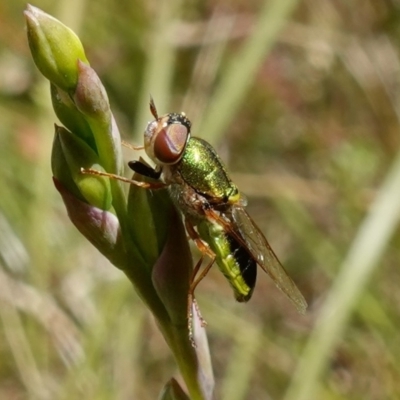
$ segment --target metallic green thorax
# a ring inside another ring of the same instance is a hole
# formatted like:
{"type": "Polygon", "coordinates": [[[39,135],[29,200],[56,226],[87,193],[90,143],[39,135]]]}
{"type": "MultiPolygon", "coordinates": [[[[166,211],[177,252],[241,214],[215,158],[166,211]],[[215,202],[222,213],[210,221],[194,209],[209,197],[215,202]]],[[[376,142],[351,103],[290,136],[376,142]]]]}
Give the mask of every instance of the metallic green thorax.
{"type": "Polygon", "coordinates": [[[177,168],[178,171],[185,183],[207,198],[211,203],[232,202],[232,199],[237,199],[239,193],[237,188],[229,178],[222,162],[210,144],[199,138],[191,137],[186,146],[185,152],[177,168]]]}

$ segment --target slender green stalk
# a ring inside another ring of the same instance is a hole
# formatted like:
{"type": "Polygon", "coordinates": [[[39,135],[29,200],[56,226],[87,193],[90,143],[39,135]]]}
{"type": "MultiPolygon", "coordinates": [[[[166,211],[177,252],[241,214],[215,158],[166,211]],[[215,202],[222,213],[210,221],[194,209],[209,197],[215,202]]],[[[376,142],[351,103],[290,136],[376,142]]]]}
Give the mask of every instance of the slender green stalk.
{"type": "MultiPolygon", "coordinates": [[[[279,210],[286,223],[297,237],[304,249],[310,253],[315,260],[316,264],[321,267],[326,275],[333,280],[335,271],[332,266],[339,264],[341,257],[340,251],[328,240],[312,218],[306,207],[299,202],[297,198],[289,195],[290,201],[285,194],[285,198],[280,197],[272,200],[276,209],[279,210]],[[309,233],[304,236],[304,232],[309,233]],[[318,242],[318,247],[314,244],[318,242]],[[328,265],[326,259],[330,261],[328,265]]],[[[379,319],[380,323],[385,325],[385,329],[393,333],[397,330],[396,325],[390,318],[387,311],[377,297],[372,293],[365,293],[363,296],[363,306],[357,309],[355,313],[367,322],[371,320],[373,314],[375,319],[379,319]]]]}
{"type": "Polygon", "coordinates": [[[56,126],[51,161],[55,186],[61,195],[71,220],[80,232],[106,257],[126,274],[141,298],[153,314],[164,337],[175,357],[192,399],[197,400],[211,400],[214,384],[207,342],[204,329],[195,330],[196,350],[189,339],[187,307],[192,261],[185,230],[180,217],[173,205],[167,191],[152,192],[132,184],[127,198],[120,181],[123,167],[120,134],[111,111],[107,93],[95,71],[90,67],[81,42],[74,32],[59,21],[35,7],[28,5],[25,14],[30,48],[37,67],[51,83],[51,93],[54,110],[65,127],[56,126]]]}
{"type": "Polygon", "coordinates": [[[352,312],[374,269],[378,267],[380,259],[400,219],[400,154],[399,154],[387,176],[368,214],[360,228],[344,261],[341,270],[332,287],[324,304],[321,309],[315,328],[309,339],[290,386],[284,398],[286,400],[307,400],[318,397],[317,391],[320,379],[329,364],[329,358],[343,334],[352,312]]]}

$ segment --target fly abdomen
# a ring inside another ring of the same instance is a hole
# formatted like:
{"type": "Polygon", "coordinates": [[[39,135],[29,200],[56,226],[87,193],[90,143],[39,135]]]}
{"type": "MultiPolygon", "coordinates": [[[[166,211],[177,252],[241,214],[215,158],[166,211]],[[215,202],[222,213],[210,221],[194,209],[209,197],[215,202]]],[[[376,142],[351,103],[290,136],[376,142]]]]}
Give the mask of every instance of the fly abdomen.
{"type": "Polygon", "coordinates": [[[235,262],[238,266],[240,270],[240,275],[248,288],[248,292],[244,293],[240,290],[235,290],[234,286],[236,300],[240,302],[247,302],[251,297],[255,286],[257,274],[257,265],[253,258],[250,255],[248,251],[242,244],[237,241],[235,237],[230,234],[226,234],[226,238],[229,244],[231,252],[235,262]]]}
{"type": "Polygon", "coordinates": [[[200,237],[210,246],[216,257],[215,261],[221,271],[227,279],[233,289],[236,300],[240,302],[247,302],[251,297],[255,286],[257,271],[257,264],[244,246],[231,232],[227,232],[224,227],[216,222],[211,222],[207,220],[202,220],[197,226],[200,237]]]}

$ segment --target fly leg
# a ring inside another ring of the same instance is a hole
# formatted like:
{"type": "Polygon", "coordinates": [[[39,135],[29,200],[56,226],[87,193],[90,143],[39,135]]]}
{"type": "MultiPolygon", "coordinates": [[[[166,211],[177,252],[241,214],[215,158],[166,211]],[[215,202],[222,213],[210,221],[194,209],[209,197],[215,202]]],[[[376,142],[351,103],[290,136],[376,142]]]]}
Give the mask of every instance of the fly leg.
{"type": "Polygon", "coordinates": [[[122,139],[121,144],[124,146],[135,151],[142,150],[144,149],[144,146],[136,146],[129,143],[123,140],[122,139]]]}
{"type": "Polygon", "coordinates": [[[194,296],[194,291],[197,286],[200,282],[207,274],[211,268],[214,263],[215,259],[215,254],[207,265],[201,272],[198,277],[197,275],[205,255],[202,255],[196,266],[193,271],[191,282],[188,294],[188,321],[189,339],[194,348],[196,346],[193,334],[193,315],[192,306],[195,308],[197,316],[198,316],[200,321],[201,327],[206,327],[207,323],[202,316],[196,300],[194,296]]]}
{"type": "Polygon", "coordinates": [[[128,183],[147,189],[161,189],[166,187],[170,185],[161,182],[142,182],[126,178],[118,175],[100,171],[93,169],[89,169],[81,168],[81,173],[84,174],[103,176],[113,179],[128,183]]]}
{"type": "Polygon", "coordinates": [[[190,280],[190,285],[188,295],[187,315],[188,321],[189,338],[193,346],[196,347],[193,335],[193,307],[194,307],[199,318],[202,327],[206,326],[206,322],[202,317],[194,295],[194,292],[197,286],[200,282],[208,273],[215,261],[215,255],[206,243],[201,239],[191,223],[185,218],[185,226],[190,237],[194,242],[199,250],[202,254],[193,271],[190,280]],[[210,257],[211,259],[205,268],[199,273],[201,265],[206,255],[210,257]]]}
{"type": "Polygon", "coordinates": [[[194,289],[192,288],[192,284],[198,271],[199,271],[201,265],[204,258],[204,256],[202,255],[193,270],[190,280],[190,284],[188,293],[187,306],[187,317],[188,325],[189,339],[193,347],[197,347],[194,340],[193,329],[193,307],[195,308],[197,316],[199,317],[200,323],[202,327],[205,326],[205,321],[202,317],[196,300],[194,296],[194,289]]]}
{"type": "MultiPolygon", "coordinates": [[[[132,184],[146,189],[161,189],[170,185],[163,182],[143,182],[132,179],[129,179],[118,175],[100,171],[93,169],[89,169],[81,168],[81,173],[86,174],[109,177],[109,178],[132,184]]],[[[162,173],[162,167],[153,168],[144,163],[140,161],[131,161],[127,164],[133,171],[139,174],[156,180],[159,179],[162,173]]],[[[135,146],[128,143],[122,140],[122,144],[126,147],[130,148],[133,150],[140,150],[144,149],[144,146],[135,146]]]]}

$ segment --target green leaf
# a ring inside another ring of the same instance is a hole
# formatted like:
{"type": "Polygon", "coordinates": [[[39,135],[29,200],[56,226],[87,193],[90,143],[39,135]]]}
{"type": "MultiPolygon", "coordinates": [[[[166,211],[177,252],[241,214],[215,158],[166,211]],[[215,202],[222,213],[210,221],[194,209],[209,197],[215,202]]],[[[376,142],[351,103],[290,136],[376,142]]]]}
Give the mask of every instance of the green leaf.
{"type": "MultiPolygon", "coordinates": [[[[173,206],[168,194],[167,190],[162,189],[156,190],[145,189],[131,184],[128,197],[128,213],[130,221],[129,226],[132,239],[136,244],[144,259],[149,266],[153,266],[163,249],[167,238],[168,222],[173,206]]],[[[134,174],[133,179],[139,181],[144,181],[144,177],[138,174],[134,174]]],[[[151,180],[147,179],[145,180],[151,182],[151,180]]]]}

